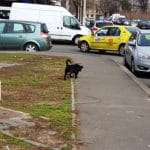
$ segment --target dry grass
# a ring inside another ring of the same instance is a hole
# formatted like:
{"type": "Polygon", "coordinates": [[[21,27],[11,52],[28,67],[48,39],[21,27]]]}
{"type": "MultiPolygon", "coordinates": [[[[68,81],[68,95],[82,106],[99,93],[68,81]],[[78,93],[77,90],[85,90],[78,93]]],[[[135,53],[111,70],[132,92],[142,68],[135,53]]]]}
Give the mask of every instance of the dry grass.
{"type": "Polygon", "coordinates": [[[39,55],[19,54],[5,54],[0,53],[0,62],[17,64],[10,67],[4,67],[0,69],[0,79],[2,82],[2,99],[1,106],[13,109],[22,111],[27,112],[31,115],[36,118],[43,116],[49,118],[49,127],[57,131],[62,138],[68,143],[71,139],[71,132],[72,128],[71,119],[71,115],[70,92],[70,80],[63,81],[63,77],[66,57],[62,57],[43,56],[39,55]]]}

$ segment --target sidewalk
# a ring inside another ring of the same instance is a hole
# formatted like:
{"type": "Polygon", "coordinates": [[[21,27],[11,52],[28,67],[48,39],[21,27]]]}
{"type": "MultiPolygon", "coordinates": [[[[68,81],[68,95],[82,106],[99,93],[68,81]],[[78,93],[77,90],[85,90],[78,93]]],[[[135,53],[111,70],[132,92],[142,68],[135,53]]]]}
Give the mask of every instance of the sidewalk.
{"type": "Polygon", "coordinates": [[[84,67],[84,71],[80,73],[79,78],[77,84],[77,104],[79,112],[80,128],[80,139],[86,143],[79,149],[84,150],[150,150],[150,118],[150,99],[146,93],[114,62],[110,59],[103,58],[103,56],[99,56],[95,57],[86,55],[87,56],[83,56],[75,57],[75,60],[82,63],[84,67]]]}

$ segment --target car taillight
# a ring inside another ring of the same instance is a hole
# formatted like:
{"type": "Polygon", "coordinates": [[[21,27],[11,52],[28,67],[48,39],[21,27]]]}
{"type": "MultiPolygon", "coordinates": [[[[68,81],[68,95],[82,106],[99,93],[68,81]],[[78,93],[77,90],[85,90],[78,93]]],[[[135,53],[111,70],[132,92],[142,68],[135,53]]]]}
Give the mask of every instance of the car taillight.
{"type": "Polygon", "coordinates": [[[48,37],[49,36],[45,33],[41,32],[40,35],[45,38],[47,39],[48,37]]]}
{"type": "Polygon", "coordinates": [[[95,27],[94,28],[93,26],[92,31],[97,31],[99,29],[95,27]]]}

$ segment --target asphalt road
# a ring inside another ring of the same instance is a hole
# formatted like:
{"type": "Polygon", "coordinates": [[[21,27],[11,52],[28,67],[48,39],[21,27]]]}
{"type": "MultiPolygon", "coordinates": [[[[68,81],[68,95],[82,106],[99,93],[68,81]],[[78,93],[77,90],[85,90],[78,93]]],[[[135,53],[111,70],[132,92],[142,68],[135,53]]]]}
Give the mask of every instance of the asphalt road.
{"type": "MultiPolygon", "coordinates": [[[[84,54],[81,52],[80,52],[79,48],[76,48],[78,47],[70,44],[60,44],[56,43],[58,44],[55,43],[51,51],[53,52],[60,53],[68,53],[77,54],[86,55],[84,54]]],[[[96,51],[95,52],[87,53],[85,54],[87,55],[91,55],[91,56],[95,55],[93,56],[98,57],[102,55],[104,55],[102,56],[108,58],[106,59],[110,58],[120,65],[123,66],[123,60],[122,56],[118,55],[118,53],[112,53],[108,52],[104,54],[101,54],[96,51]]],[[[137,79],[150,89],[150,74],[143,74],[138,77],[136,77],[137,79]]],[[[129,68],[128,70],[130,71],[129,68]]]]}

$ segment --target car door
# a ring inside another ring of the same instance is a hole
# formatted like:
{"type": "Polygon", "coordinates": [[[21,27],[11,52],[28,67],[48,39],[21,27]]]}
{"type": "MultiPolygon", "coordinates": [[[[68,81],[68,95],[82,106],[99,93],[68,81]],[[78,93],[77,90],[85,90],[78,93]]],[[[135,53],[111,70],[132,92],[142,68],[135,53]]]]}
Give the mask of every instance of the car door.
{"type": "Polygon", "coordinates": [[[135,48],[136,47],[132,45],[135,44],[136,46],[136,41],[137,35],[135,34],[136,35],[133,34],[130,38],[126,45],[125,55],[127,63],[131,66],[132,55],[133,55],[135,48]]]}
{"type": "Polygon", "coordinates": [[[24,37],[23,33],[25,32],[24,29],[24,27],[22,23],[13,22],[9,22],[8,24],[7,22],[7,27],[4,34],[3,35],[3,40],[4,48],[9,49],[21,49],[22,44],[24,41],[24,37]]]}
{"type": "Polygon", "coordinates": [[[62,39],[67,40],[72,40],[72,38],[76,35],[80,35],[84,34],[82,32],[82,25],[81,27],[79,23],[74,17],[70,16],[63,16],[63,26],[61,26],[60,30],[61,28],[60,37],[61,35],[62,39]]]}
{"type": "Polygon", "coordinates": [[[120,44],[120,38],[121,30],[117,27],[108,27],[107,35],[106,36],[105,40],[104,49],[109,50],[118,50],[118,48],[120,44]]]}
{"type": "Polygon", "coordinates": [[[97,31],[94,35],[93,37],[92,35],[91,42],[91,48],[94,49],[104,49],[105,47],[106,33],[107,35],[108,28],[101,28],[101,29],[97,31]]]}
{"type": "Polygon", "coordinates": [[[6,24],[5,22],[0,22],[0,48],[3,48],[4,45],[3,40],[4,31],[6,24]]]}
{"type": "Polygon", "coordinates": [[[96,32],[95,36],[92,40],[92,48],[98,49],[111,50],[118,50],[118,49],[120,42],[120,34],[121,32],[119,28],[117,27],[105,27],[101,28],[98,32],[96,32]]]}

